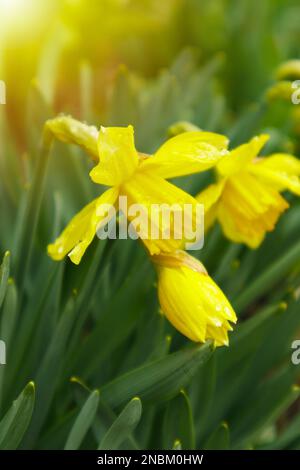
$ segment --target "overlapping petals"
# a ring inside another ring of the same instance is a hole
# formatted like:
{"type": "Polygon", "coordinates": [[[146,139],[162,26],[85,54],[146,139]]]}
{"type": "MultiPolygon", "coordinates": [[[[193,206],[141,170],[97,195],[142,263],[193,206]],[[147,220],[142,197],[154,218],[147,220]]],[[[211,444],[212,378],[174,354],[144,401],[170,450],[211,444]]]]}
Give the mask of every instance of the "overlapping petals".
{"type": "Polygon", "coordinates": [[[300,196],[300,160],[288,154],[274,154],[266,158],[260,158],[253,162],[253,164],[249,167],[249,171],[264,183],[281,192],[286,190],[290,191],[296,195],[300,196]]]}
{"type": "Polygon", "coordinates": [[[138,166],[138,154],[134,145],[134,135],[132,126],[128,126],[127,128],[117,127],[105,128],[101,126],[98,139],[98,148],[100,159],[99,163],[94,167],[90,173],[90,176],[93,182],[109,186],[118,186],[123,182],[129,179],[134,173],[138,166]]]}
{"type": "Polygon", "coordinates": [[[228,332],[232,330],[230,322],[235,323],[237,319],[236,315],[231,305],[226,297],[220,289],[210,277],[203,265],[199,261],[182,251],[178,251],[171,254],[162,254],[152,257],[152,261],[156,264],[158,276],[158,295],[162,311],[175,328],[191,340],[197,342],[204,342],[208,339],[212,339],[216,346],[228,345],[228,332]]]}
{"type": "MultiPolygon", "coordinates": [[[[167,226],[153,218],[150,208],[154,205],[171,205],[176,203],[183,213],[185,204],[191,205],[191,231],[194,232],[197,223],[196,216],[197,200],[164,179],[191,173],[203,171],[215,165],[227,152],[228,139],[221,135],[199,131],[186,132],[167,141],[156,153],[153,157],[148,156],[144,157],[137,152],[134,143],[134,132],[132,126],[101,128],[96,132],[91,127],[70,118],[58,118],[47,122],[47,128],[51,130],[55,136],[65,142],[76,143],[82,147],[95,157],[95,141],[98,153],[97,164],[89,174],[94,183],[112,187],[114,190],[103,195],[103,200],[98,198],[81,211],[71,222],[54,244],[49,246],[48,254],[58,261],[68,254],[73,262],[79,263],[83,254],[93,238],[102,219],[97,214],[97,207],[111,197],[114,204],[118,196],[127,196],[129,205],[138,204],[146,209],[149,225],[159,223],[158,231],[159,235],[158,239],[152,240],[150,232],[141,237],[150,254],[158,253],[162,251],[169,252],[180,247],[183,239],[177,236],[174,220],[171,216],[167,226]],[[165,237],[166,232],[169,236],[165,237]]],[[[193,241],[189,235],[185,233],[187,239],[193,241]]],[[[134,221],[129,215],[129,223],[134,221]]]]}
{"type": "Polygon", "coordinates": [[[300,161],[291,155],[283,154],[275,154],[268,157],[261,157],[257,156],[264,144],[268,140],[268,136],[262,135],[251,140],[251,141],[236,148],[219,163],[216,167],[218,178],[218,182],[209,186],[197,196],[197,200],[205,205],[206,231],[217,219],[221,224],[224,234],[231,240],[238,243],[244,243],[252,248],[257,248],[265,238],[266,233],[273,230],[280,216],[289,206],[286,200],[281,196],[280,192],[288,190],[300,196],[300,161]]]}
{"type": "Polygon", "coordinates": [[[228,140],[225,136],[209,132],[193,131],[189,131],[178,135],[170,139],[163,144],[153,156],[141,163],[140,168],[146,171],[150,171],[164,178],[172,178],[200,172],[207,170],[213,167],[227,154],[228,140]]]}
{"type": "Polygon", "coordinates": [[[218,218],[221,224],[225,234],[229,239],[237,243],[244,243],[252,248],[256,248],[260,245],[264,238],[266,233],[272,231],[281,214],[287,209],[289,205],[281,195],[275,190],[267,187],[250,174],[246,173],[241,173],[238,178],[230,180],[226,183],[222,196],[222,200],[217,210],[218,218]]]}
{"type": "Polygon", "coordinates": [[[115,188],[110,188],[101,195],[86,206],[70,221],[68,225],[59,237],[55,241],[54,243],[48,246],[48,254],[56,261],[62,260],[67,254],[74,264],[79,264],[87,248],[92,242],[97,231],[108,217],[111,206],[115,204],[118,196],[118,190],[115,188]]]}
{"type": "MultiPolygon", "coordinates": [[[[188,215],[187,206],[189,207],[191,220],[185,224],[185,231],[186,239],[191,240],[197,228],[198,221],[196,211],[197,201],[187,193],[159,176],[146,172],[137,172],[132,179],[129,180],[120,187],[120,194],[127,196],[128,206],[138,205],[145,210],[144,219],[148,221],[144,225],[148,233],[141,234],[144,243],[150,254],[156,254],[162,251],[168,252],[178,249],[182,246],[182,232],[183,222],[177,226],[176,221],[176,210],[182,218],[185,209],[186,216],[188,215]],[[162,217],[162,211],[157,210],[155,215],[155,207],[162,207],[174,208],[174,211],[170,212],[170,218],[164,221],[162,217]],[[155,238],[151,236],[150,228],[152,227],[157,235],[155,238]],[[190,226],[190,232],[187,231],[190,226]]],[[[140,222],[129,215],[129,221],[134,225],[140,222]]]]}

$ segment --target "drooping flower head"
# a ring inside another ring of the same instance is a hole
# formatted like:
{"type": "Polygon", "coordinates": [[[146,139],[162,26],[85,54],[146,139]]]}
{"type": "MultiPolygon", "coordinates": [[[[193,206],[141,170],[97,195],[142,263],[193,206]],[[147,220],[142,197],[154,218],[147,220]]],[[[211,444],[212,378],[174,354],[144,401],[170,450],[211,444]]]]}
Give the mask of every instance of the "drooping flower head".
{"type": "MultiPolygon", "coordinates": [[[[77,144],[85,149],[97,163],[90,173],[90,177],[94,183],[111,187],[101,195],[81,210],[71,221],[65,230],[48,248],[49,255],[56,260],[62,260],[67,254],[75,264],[79,263],[85,251],[92,241],[101,223],[107,223],[107,215],[99,209],[104,205],[115,205],[118,210],[118,196],[125,196],[128,200],[128,205],[137,204],[141,205],[147,209],[156,204],[165,204],[170,206],[175,203],[183,208],[187,204],[193,207],[193,215],[196,210],[197,202],[193,197],[169,182],[165,179],[206,170],[214,166],[225,155],[228,142],[227,138],[217,134],[206,132],[187,132],[169,140],[151,157],[140,154],[135,148],[133,127],[101,127],[99,131],[68,117],[60,117],[47,122],[46,127],[54,136],[63,141],[77,144]]],[[[170,229],[170,239],[145,237],[143,241],[150,254],[173,251],[179,248],[183,240],[176,238],[174,227],[166,227],[170,229]]],[[[162,233],[167,228],[159,225],[159,232],[162,233]]],[[[147,213],[151,217],[150,209],[147,213]]]]}
{"type": "Polygon", "coordinates": [[[282,191],[288,190],[299,196],[300,192],[300,160],[288,154],[274,154],[268,157],[257,157],[260,151],[270,136],[264,135],[253,138],[250,142],[238,147],[225,156],[215,167],[218,179],[217,183],[210,185],[195,198],[204,205],[206,230],[216,221],[219,221],[226,236],[231,240],[238,243],[244,243],[252,248],[257,248],[265,238],[266,233],[273,230],[280,216],[289,206],[288,202],[280,195],[282,191]]]}
{"type": "Polygon", "coordinates": [[[162,311],[176,329],[191,340],[197,342],[204,342],[211,338],[216,346],[228,345],[228,331],[232,330],[230,322],[236,323],[237,319],[233,309],[225,295],[210,277],[201,262],[183,251],[178,251],[173,253],[162,253],[151,258],[157,269],[158,277],[158,296],[162,311]]]}

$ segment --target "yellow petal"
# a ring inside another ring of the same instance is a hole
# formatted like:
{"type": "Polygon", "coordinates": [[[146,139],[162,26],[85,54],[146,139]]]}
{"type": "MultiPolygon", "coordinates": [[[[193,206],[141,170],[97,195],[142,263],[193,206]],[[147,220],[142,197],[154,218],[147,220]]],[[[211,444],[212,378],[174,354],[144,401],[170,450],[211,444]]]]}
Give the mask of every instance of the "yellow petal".
{"type": "Polygon", "coordinates": [[[228,139],[224,136],[214,133],[198,131],[192,131],[180,134],[170,139],[163,144],[154,155],[140,164],[140,169],[152,171],[156,174],[164,178],[171,178],[195,173],[204,171],[215,166],[220,159],[227,153],[228,139]]]}
{"type": "Polygon", "coordinates": [[[100,161],[98,165],[94,167],[90,174],[91,179],[96,183],[111,186],[117,186],[131,177],[138,165],[138,155],[134,145],[134,133],[132,125],[127,127],[109,127],[107,128],[101,127],[98,140],[98,146],[100,161]]]}
{"type": "Polygon", "coordinates": [[[300,160],[296,157],[289,154],[281,153],[276,153],[278,154],[273,154],[269,156],[258,160],[259,163],[265,167],[267,167],[275,171],[277,171],[291,175],[295,175],[300,176],[300,160]]]}
{"type": "Polygon", "coordinates": [[[224,178],[218,182],[210,185],[196,196],[196,200],[204,205],[204,207],[205,213],[212,208],[212,206],[216,204],[220,198],[224,188],[225,182],[224,178]]]}
{"type": "MultiPolygon", "coordinates": [[[[181,247],[183,242],[183,231],[186,239],[192,242],[193,238],[192,233],[198,229],[199,234],[202,227],[198,227],[197,212],[197,201],[191,196],[182,190],[158,176],[153,175],[137,171],[134,176],[120,187],[120,194],[127,196],[127,203],[129,208],[136,204],[143,210],[142,213],[146,228],[142,231],[137,227],[143,242],[146,246],[150,254],[173,251],[181,247]],[[163,220],[159,217],[161,213],[160,207],[170,208],[175,210],[169,214],[171,215],[163,220]],[[190,223],[191,233],[189,230],[189,224],[184,224],[182,220],[182,214],[185,212],[190,223]],[[155,238],[150,228],[154,227],[157,235],[155,238]],[[176,224],[177,217],[173,213],[179,214],[180,223],[176,224]]],[[[129,220],[135,228],[139,223],[135,220],[135,216],[129,216],[129,220]]]]}
{"type": "Polygon", "coordinates": [[[92,241],[101,222],[106,219],[107,213],[106,211],[99,211],[100,207],[107,204],[108,206],[114,204],[118,196],[118,190],[115,188],[111,188],[106,191],[99,197],[94,200],[82,209],[70,222],[60,236],[56,239],[54,243],[48,246],[48,253],[51,258],[55,260],[61,260],[68,254],[73,263],[79,264],[84,253],[92,241]]]}
{"type": "Polygon", "coordinates": [[[218,218],[225,234],[229,239],[237,243],[244,243],[253,248],[257,248],[263,240],[267,232],[272,231],[280,215],[288,208],[288,204],[277,191],[263,184],[253,176],[247,173],[241,173],[236,177],[230,178],[226,183],[221,200],[218,205],[218,218]]]}
{"type": "Polygon", "coordinates": [[[224,176],[228,176],[233,175],[242,171],[256,158],[262,148],[270,136],[263,134],[252,139],[247,143],[240,146],[231,151],[228,155],[223,158],[217,166],[217,170],[220,175],[224,176]]]}
{"type": "Polygon", "coordinates": [[[299,196],[300,196],[300,160],[293,156],[288,154],[274,154],[268,157],[259,159],[249,166],[248,171],[260,178],[264,182],[279,191],[283,191],[288,190],[299,196]]]}
{"type": "Polygon", "coordinates": [[[48,120],[45,126],[47,130],[49,130],[54,137],[63,142],[77,145],[81,147],[91,156],[94,161],[98,162],[99,159],[97,142],[98,138],[98,131],[96,127],[87,125],[79,121],[68,116],[59,116],[55,118],[48,120]]]}
{"type": "Polygon", "coordinates": [[[225,236],[230,240],[235,243],[242,243],[246,244],[250,248],[254,249],[258,248],[263,241],[265,237],[265,231],[257,228],[253,226],[253,222],[249,223],[247,219],[245,224],[240,218],[240,223],[244,223],[243,227],[239,226],[237,222],[236,215],[233,215],[231,211],[227,207],[221,203],[217,210],[217,217],[222,227],[225,236]]]}
{"type": "Polygon", "coordinates": [[[228,345],[228,331],[232,329],[229,322],[235,323],[237,319],[234,311],[225,295],[209,276],[201,263],[197,260],[186,253],[182,252],[176,252],[168,255],[164,254],[151,257],[157,267],[158,273],[158,294],[161,307],[163,312],[176,329],[193,341],[199,342],[203,342],[209,339],[214,340],[216,346],[228,345]],[[170,258],[175,257],[174,263],[170,258]]]}

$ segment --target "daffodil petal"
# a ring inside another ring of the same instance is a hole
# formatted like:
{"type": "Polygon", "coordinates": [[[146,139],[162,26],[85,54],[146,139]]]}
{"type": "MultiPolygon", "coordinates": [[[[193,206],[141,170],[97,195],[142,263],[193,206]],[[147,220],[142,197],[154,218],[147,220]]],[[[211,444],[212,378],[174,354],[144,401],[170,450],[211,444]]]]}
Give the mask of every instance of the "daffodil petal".
{"type": "MultiPolygon", "coordinates": [[[[201,229],[198,225],[199,221],[197,215],[197,209],[198,203],[194,198],[179,188],[160,177],[147,172],[141,172],[137,171],[134,176],[120,187],[120,193],[127,197],[128,207],[136,205],[143,209],[144,217],[148,225],[143,233],[139,230],[143,242],[151,254],[174,251],[182,246],[183,242],[183,231],[186,239],[192,242],[192,233],[189,232],[189,227],[194,232],[199,228],[199,234],[201,229]],[[163,204],[167,208],[173,208],[179,214],[187,214],[190,223],[183,226],[177,229],[172,212],[170,217],[163,221],[154,216],[159,213],[159,211],[163,204]],[[151,226],[157,228],[157,237],[151,236],[151,226]]],[[[133,225],[137,224],[134,217],[129,215],[129,220],[133,225]]]]}
{"type": "Polygon", "coordinates": [[[171,178],[201,172],[209,169],[216,165],[227,152],[228,140],[225,136],[209,132],[195,131],[190,131],[178,135],[170,139],[163,144],[153,156],[147,159],[140,164],[140,169],[155,172],[155,174],[164,178],[171,178]]]}
{"type": "Polygon", "coordinates": [[[90,126],[68,116],[59,116],[46,122],[46,128],[54,137],[63,142],[80,146],[88,153],[95,162],[98,162],[99,158],[97,143],[98,137],[98,131],[96,127],[90,126]]]}
{"type": "Polygon", "coordinates": [[[217,217],[217,204],[220,199],[221,198],[225,183],[225,179],[223,179],[218,182],[210,185],[196,196],[196,200],[201,204],[203,204],[204,208],[205,220],[205,231],[206,233],[214,223],[217,217]]]}
{"type": "Polygon", "coordinates": [[[248,170],[271,187],[280,191],[288,190],[299,196],[300,196],[300,160],[291,155],[285,154],[274,154],[268,157],[259,159],[249,166],[248,170]]]}
{"type": "Polygon", "coordinates": [[[218,173],[223,176],[228,176],[233,175],[242,171],[255,159],[269,138],[269,136],[265,134],[257,136],[252,139],[248,143],[241,145],[233,150],[226,156],[223,158],[217,166],[218,173]]]}
{"type": "Polygon", "coordinates": [[[61,260],[68,254],[73,263],[78,264],[80,263],[81,259],[94,237],[101,221],[107,217],[107,212],[99,210],[104,205],[114,205],[119,194],[117,188],[111,188],[106,191],[99,197],[94,200],[86,206],[77,214],[73,218],[60,236],[56,239],[54,243],[48,246],[48,253],[51,258],[55,260],[61,260]]]}
{"type": "Polygon", "coordinates": [[[117,186],[131,177],[138,165],[138,154],[135,148],[134,141],[134,133],[132,125],[127,127],[101,127],[99,132],[98,143],[98,148],[100,160],[99,164],[93,168],[90,174],[91,179],[96,183],[111,186],[117,186]]]}
{"type": "Polygon", "coordinates": [[[252,225],[248,221],[246,227],[245,225],[241,231],[236,224],[236,220],[232,218],[232,214],[225,205],[221,203],[217,210],[217,217],[220,223],[225,236],[230,240],[235,243],[242,243],[246,244],[249,248],[256,249],[261,244],[265,237],[266,232],[261,230],[255,230],[252,225]]]}
{"type": "Polygon", "coordinates": [[[263,240],[267,232],[272,231],[280,215],[288,208],[288,204],[281,196],[279,192],[269,187],[262,183],[249,173],[241,173],[238,176],[227,181],[220,201],[217,210],[217,216],[220,223],[227,238],[237,243],[244,243],[253,248],[257,248],[263,240]]]}
{"type": "Polygon", "coordinates": [[[291,175],[294,174],[300,177],[300,160],[296,157],[289,154],[281,153],[277,153],[261,159],[260,158],[259,163],[265,167],[267,167],[275,171],[277,171],[291,175]]]}
{"type": "Polygon", "coordinates": [[[198,342],[203,342],[208,339],[212,339],[216,346],[228,345],[228,331],[233,330],[229,322],[236,322],[237,318],[233,309],[225,295],[210,277],[201,263],[197,260],[186,253],[182,252],[160,255],[151,258],[157,267],[158,275],[158,295],[162,311],[177,330],[193,341],[198,342]],[[173,255],[175,259],[173,263],[171,259],[173,255]],[[181,292],[185,293],[184,297],[181,292]]]}

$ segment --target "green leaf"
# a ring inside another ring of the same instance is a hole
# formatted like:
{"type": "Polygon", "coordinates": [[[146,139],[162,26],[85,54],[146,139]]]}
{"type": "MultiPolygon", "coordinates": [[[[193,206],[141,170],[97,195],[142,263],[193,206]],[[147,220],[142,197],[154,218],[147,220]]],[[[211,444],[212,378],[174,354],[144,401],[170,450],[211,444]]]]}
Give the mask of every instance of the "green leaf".
{"type": "Polygon", "coordinates": [[[126,440],[136,427],[140,420],[142,412],[142,406],[141,401],[137,396],[129,402],[120,414],[116,419],[103,438],[98,448],[100,450],[117,450],[122,443],[126,440]]]}
{"type": "Polygon", "coordinates": [[[1,308],[5,295],[6,292],[9,275],[10,267],[10,253],[6,252],[3,259],[2,263],[0,267],[0,308],[1,308]]]}
{"type": "Polygon", "coordinates": [[[71,298],[65,308],[47,350],[40,364],[36,377],[36,382],[38,393],[35,409],[32,421],[26,440],[26,446],[31,446],[37,437],[46,417],[52,402],[53,396],[60,377],[60,373],[62,369],[64,355],[72,326],[74,322],[75,312],[74,298],[71,298]]]}
{"type": "Polygon", "coordinates": [[[173,449],[174,442],[179,441],[182,449],[186,450],[195,449],[195,437],[193,417],[189,399],[185,391],[181,390],[179,394],[168,403],[164,421],[163,433],[164,441],[165,441],[164,448],[169,449],[173,449]]]}
{"type": "MultiPolygon", "coordinates": [[[[97,415],[93,424],[93,432],[97,442],[100,442],[101,438],[106,434],[108,430],[113,424],[117,418],[117,414],[105,403],[100,398],[98,411],[97,415]]],[[[120,450],[138,450],[139,447],[135,439],[132,435],[129,435],[123,442],[120,446],[120,450]]]]}
{"type": "Polygon", "coordinates": [[[300,264],[300,243],[298,242],[287,251],[284,255],[280,257],[269,267],[252,281],[247,288],[243,290],[234,303],[234,307],[238,312],[244,310],[252,303],[264,294],[278,282],[286,276],[292,269],[300,264]]]}
{"type": "Polygon", "coordinates": [[[229,428],[226,422],[224,422],[220,424],[220,425],[211,435],[203,446],[203,449],[208,450],[228,450],[229,448],[230,439],[229,432],[229,428]]]}
{"type": "Polygon", "coordinates": [[[272,377],[264,382],[251,393],[251,401],[245,400],[244,405],[239,407],[234,416],[229,420],[231,429],[232,443],[236,449],[244,446],[246,442],[253,442],[261,431],[276,420],[299,396],[300,390],[298,386],[293,385],[295,371],[293,365],[277,373],[272,377]]]}
{"type": "Polygon", "coordinates": [[[120,346],[132,331],[136,324],[137,319],[143,305],[145,292],[148,288],[149,278],[152,279],[152,273],[149,269],[149,262],[147,265],[141,266],[139,270],[135,269],[133,273],[124,280],[120,288],[113,294],[108,306],[102,310],[102,314],[98,322],[95,327],[85,340],[81,349],[77,348],[77,353],[74,358],[75,366],[75,374],[80,374],[85,379],[89,377],[114,350],[120,346]],[[105,344],[105,348],[98,349],[99,342],[105,344]],[[96,349],[98,354],[93,354],[96,349]],[[118,324],[118,328],[114,327],[118,324]],[[110,333],[114,330],[114,334],[110,333]]]}
{"type": "Polygon", "coordinates": [[[78,297],[76,301],[76,310],[78,313],[78,318],[68,349],[68,358],[72,359],[75,355],[82,328],[90,312],[89,307],[89,303],[93,297],[92,295],[97,284],[101,278],[105,264],[102,259],[107,246],[107,241],[103,241],[99,242],[96,248],[93,258],[90,263],[90,265],[85,275],[81,286],[79,290],[78,297]]]}
{"type": "MultiPolygon", "coordinates": [[[[14,353],[11,357],[6,380],[15,387],[16,386],[22,387],[22,384],[31,376],[32,370],[32,364],[31,357],[34,353],[34,345],[40,338],[36,333],[39,323],[44,317],[46,311],[50,309],[53,313],[53,287],[55,287],[55,282],[59,277],[58,273],[63,266],[56,263],[47,263],[34,284],[34,290],[30,298],[27,303],[26,308],[22,309],[22,313],[20,316],[19,322],[14,338],[14,353]],[[26,356],[26,361],[23,360],[26,356]]],[[[20,305],[20,294],[18,290],[19,303],[20,305]]],[[[40,362],[40,358],[38,358],[38,363],[40,362]]]]}
{"type": "Polygon", "coordinates": [[[65,450],[78,450],[88,430],[91,426],[95,417],[98,408],[99,400],[99,391],[95,390],[95,391],[91,393],[89,397],[84,404],[80,412],[77,417],[68,437],[65,447],[65,450]]]}
{"type": "MultiPolygon", "coordinates": [[[[290,309],[286,310],[286,305],[277,304],[266,307],[238,326],[228,349],[219,349],[215,356],[217,360],[217,383],[213,403],[207,423],[209,427],[208,431],[212,432],[214,427],[225,418],[231,423],[228,416],[233,414],[243,406],[250,388],[254,394],[254,383],[256,388],[269,370],[276,368],[287,352],[283,342],[290,343],[290,334],[287,330],[287,326],[293,331],[297,312],[297,304],[290,309]],[[273,341],[268,341],[271,336],[273,341]],[[218,390],[222,390],[221,395],[218,390]]],[[[230,426],[232,435],[235,427],[230,426]]]]}
{"type": "MultiPolygon", "coordinates": [[[[97,413],[94,420],[92,427],[93,433],[95,438],[98,443],[103,436],[104,436],[117,418],[116,414],[100,397],[99,401],[97,413]]],[[[73,384],[76,384],[80,386],[76,389],[76,398],[75,398],[78,403],[82,403],[83,397],[83,392],[90,391],[88,387],[79,377],[73,377],[70,379],[73,384]]],[[[139,448],[133,436],[130,435],[123,443],[122,448],[127,450],[132,449],[136,450],[139,448]]]]}
{"type": "Polygon", "coordinates": [[[127,402],[131,397],[136,395],[140,396],[143,402],[153,402],[167,399],[177,394],[192,378],[200,366],[208,360],[212,353],[213,347],[211,342],[208,342],[203,345],[198,345],[184,349],[133,370],[119,377],[101,388],[101,394],[105,402],[113,407],[117,407],[127,402]]]}
{"type": "Polygon", "coordinates": [[[31,258],[32,252],[40,211],[44,189],[44,188],[51,141],[46,137],[41,144],[35,170],[30,187],[25,196],[26,198],[26,202],[22,220],[20,222],[20,226],[21,228],[16,241],[15,266],[15,277],[18,286],[24,286],[25,281],[31,258]]]}
{"type": "Polygon", "coordinates": [[[196,442],[202,442],[206,431],[206,425],[211,422],[210,412],[213,402],[216,385],[216,354],[213,354],[209,359],[199,370],[195,376],[189,388],[189,395],[191,400],[196,433],[196,442]]]}
{"type": "Polygon", "coordinates": [[[30,422],[33,410],[35,398],[35,387],[33,382],[29,382],[29,383],[12,405],[0,423],[0,450],[13,450],[18,447],[27,429],[30,422]]]}
{"type": "MultiPolygon", "coordinates": [[[[13,348],[11,348],[11,342],[14,337],[14,333],[16,324],[17,314],[17,300],[18,302],[17,291],[14,282],[11,280],[9,280],[3,308],[2,316],[0,318],[0,340],[5,342],[5,353],[10,355],[10,353],[13,348]]],[[[0,410],[2,405],[3,389],[6,384],[6,372],[7,368],[0,365],[0,410]]]]}
{"type": "Polygon", "coordinates": [[[219,354],[222,358],[222,370],[224,374],[230,373],[236,375],[234,369],[239,366],[257,349],[265,335],[267,327],[275,317],[281,319],[286,313],[286,304],[276,304],[274,305],[269,305],[261,310],[244,322],[238,324],[231,338],[229,350],[220,350],[219,354]]]}

